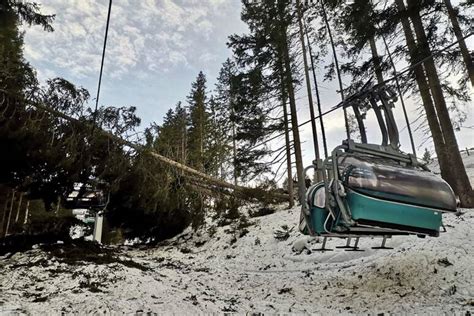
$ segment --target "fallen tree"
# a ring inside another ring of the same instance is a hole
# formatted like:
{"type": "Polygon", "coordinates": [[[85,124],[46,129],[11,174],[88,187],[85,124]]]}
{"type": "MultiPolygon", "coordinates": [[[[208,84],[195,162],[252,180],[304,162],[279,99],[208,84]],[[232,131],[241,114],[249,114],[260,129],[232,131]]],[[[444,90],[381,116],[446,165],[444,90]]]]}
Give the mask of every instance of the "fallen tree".
{"type": "Polygon", "coordinates": [[[138,152],[145,152],[162,163],[177,169],[183,171],[186,177],[193,177],[201,180],[204,184],[198,184],[193,180],[193,184],[218,193],[231,194],[240,199],[252,200],[256,200],[272,198],[276,202],[289,201],[289,195],[280,192],[268,191],[258,188],[247,187],[236,185],[214,177],[197,170],[186,165],[173,160],[143,146],[124,139],[112,133],[99,128],[92,123],[79,120],[47,106],[36,102],[26,102],[30,105],[42,111],[46,112],[75,124],[88,125],[94,132],[103,134],[119,144],[126,146],[138,152]],[[221,190],[223,189],[229,189],[230,191],[221,190]]]}

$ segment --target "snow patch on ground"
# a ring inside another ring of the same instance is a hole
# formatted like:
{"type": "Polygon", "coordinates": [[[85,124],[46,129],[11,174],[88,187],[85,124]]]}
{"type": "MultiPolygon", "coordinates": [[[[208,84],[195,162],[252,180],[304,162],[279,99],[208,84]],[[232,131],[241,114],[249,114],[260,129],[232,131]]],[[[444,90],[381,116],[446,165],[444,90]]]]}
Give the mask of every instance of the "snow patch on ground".
{"type": "MultiPolygon", "coordinates": [[[[461,156],[468,176],[472,185],[474,186],[474,149],[470,149],[472,150],[469,150],[469,154],[465,151],[461,151],[461,156]]],[[[438,163],[437,159],[434,159],[428,166],[431,171],[439,175],[440,173],[439,163],[438,163]]]]}
{"type": "MultiPolygon", "coordinates": [[[[296,226],[300,209],[295,208],[253,219],[247,234],[239,238],[228,226],[218,227],[212,238],[204,231],[197,233],[188,231],[156,248],[139,250],[125,247],[113,249],[121,262],[101,264],[86,262],[77,264],[65,263],[39,248],[0,259],[0,312],[41,314],[66,312],[91,313],[123,312],[128,313],[144,312],[177,313],[227,312],[308,313],[428,313],[463,313],[474,310],[474,248],[473,237],[474,211],[466,211],[462,216],[448,215],[444,219],[448,230],[438,238],[394,237],[387,243],[395,250],[374,250],[369,247],[379,245],[381,240],[367,238],[360,241],[364,252],[347,252],[340,249],[324,253],[311,250],[320,246],[318,240],[300,235],[294,228],[286,240],[277,240],[272,233],[286,225],[296,226]],[[131,259],[137,266],[123,265],[131,259]]],[[[344,244],[344,240],[333,238],[327,243],[330,248],[344,244]]]]}
{"type": "MultiPolygon", "coordinates": [[[[390,238],[387,243],[394,250],[374,250],[370,247],[381,245],[381,238],[361,238],[360,246],[365,252],[348,252],[334,247],[345,245],[345,240],[331,238],[326,246],[336,251],[321,252],[313,251],[320,247],[320,241],[300,234],[297,229],[299,207],[287,211],[282,207],[274,214],[250,219],[251,226],[244,228],[233,225],[217,227],[210,221],[205,229],[195,233],[190,229],[154,248],[139,249],[127,246],[103,249],[109,254],[114,253],[116,260],[93,256],[84,261],[72,262],[60,256],[54,256],[39,247],[26,252],[0,257],[0,314],[115,313],[144,313],[148,312],[186,314],[209,312],[268,313],[371,314],[385,313],[408,314],[453,314],[462,315],[474,312],[474,210],[461,210],[463,215],[448,214],[443,217],[447,231],[437,238],[420,239],[415,236],[402,236],[390,238]],[[275,231],[284,232],[279,239],[275,238],[275,231]]],[[[474,154],[462,154],[472,183],[474,179],[474,154]]]]}

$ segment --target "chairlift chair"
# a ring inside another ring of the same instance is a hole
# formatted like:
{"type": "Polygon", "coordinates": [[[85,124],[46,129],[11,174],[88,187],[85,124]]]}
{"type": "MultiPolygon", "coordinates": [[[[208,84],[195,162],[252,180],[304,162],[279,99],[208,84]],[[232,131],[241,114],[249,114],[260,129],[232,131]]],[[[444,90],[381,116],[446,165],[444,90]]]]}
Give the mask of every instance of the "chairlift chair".
{"type": "Polygon", "coordinates": [[[105,184],[93,182],[92,181],[89,183],[80,183],[75,186],[75,190],[68,196],[66,200],[65,207],[71,209],[88,209],[94,212],[100,211],[106,206],[108,201],[105,193],[107,189],[105,184]]]}
{"type": "Polygon", "coordinates": [[[324,160],[314,161],[312,165],[306,168],[304,173],[311,168],[322,171],[324,180],[311,186],[306,191],[305,203],[301,206],[300,231],[307,235],[328,237],[357,238],[364,236],[380,236],[384,238],[383,247],[377,248],[385,248],[385,239],[394,235],[439,236],[443,213],[456,212],[457,203],[453,190],[444,180],[430,172],[427,167],[419,162],[414,155],[403,153],[399,148],[399,135],[392,110],[396,96],[387,86],[371,86],[369,82],[361,91],[345,100],[343,104],[344,108],[352,107],[359,127],[361,142],[359,143],[351,139],[345,140],[333,150],[331,155],[324,160]],[[368,144],[364,124],[365,113],[370,109],[374,110],[382,135],[382,145],[368,144]]]}

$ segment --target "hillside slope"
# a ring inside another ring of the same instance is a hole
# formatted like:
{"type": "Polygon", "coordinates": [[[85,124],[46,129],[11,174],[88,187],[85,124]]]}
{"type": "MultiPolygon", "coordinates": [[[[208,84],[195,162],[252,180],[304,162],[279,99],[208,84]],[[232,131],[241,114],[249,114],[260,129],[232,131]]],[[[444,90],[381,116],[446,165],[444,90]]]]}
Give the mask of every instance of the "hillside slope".
{"type": "MultiPolygon", "coordinates": [[[[235,239],[232,233],[225,232],[228,227],[220,227],[213,237],[186,233],[155,249],[141,250],[108,249],[117,253],[118,261],[102,260],[74,262],[59,254],[64,250],[58,245],[59,251],[52,255],[50,250],[35,249],[0,260],[0,311],[36,313],[57,312],[153,312],[220,312],[225,311],[248,312],[326,312],[362,313],[399,312],[447,313],[474,310],[474,268],[472,262],[474,255],[474,215],[471,210],[459,217],[452,215],[446,217],[447,232],[437,238],[395,237],[388,242],[395,250],[371,250],[370,246],[378,245],[381,239],[365,239],[360,243],[365,252],[348,252],[341,250],[321,253],[308,250],[319,246],[314,239],[303,237],[293,230],[286,242],[274,239],[273,232],[286,224],[295,226],[299,213],[297,208],[258,218],[245,236],[235,239]],[[307,245],[300,253],[293,251],[294,246],[301,249],[300,245],[307,245]]],[[[343,240],[331,239],[328,246],[343,245],[343,240]]]]}
{"type": "MultiPolygon", "coordinates": [[[[0,258],[0,312],[42,314],[54,312],[104,313],[117,312],[133,313],[140,312],[176,313],[219,312],[313,313],[374,314],[382,313],[427,314],[455,313],[462,314],[474,311],[474,210],[462,210],[462,215],[445,215],[444,220],[447,231],[438,238],[394,237],[386,243],[394,250],[374,250],[370,247],[380,245],[381,240],[366,238],[359,243],[364,252],[347,252],[341,249],[328,252],[312,251],[320,246],[317,239],[305,237],[297,232],[299,208],[288,210],[282,209],[273,214],[252,219],[250,226],[238,229],[232,226],[217,227],[211,226],[197,233],[188,231],[154,248],[140,250],[126,247],[100,248],[86,244],[47,246],[0,258]],[[289,231],[287,240],[278,240],[273,236],[276,230],[289,231]]],[[[332,238],[328,243],[329,248],[344,244],[344,240],[332,238]]],[[[471,175],[474,168],[474,156],[465,157],[471,175]]]]}

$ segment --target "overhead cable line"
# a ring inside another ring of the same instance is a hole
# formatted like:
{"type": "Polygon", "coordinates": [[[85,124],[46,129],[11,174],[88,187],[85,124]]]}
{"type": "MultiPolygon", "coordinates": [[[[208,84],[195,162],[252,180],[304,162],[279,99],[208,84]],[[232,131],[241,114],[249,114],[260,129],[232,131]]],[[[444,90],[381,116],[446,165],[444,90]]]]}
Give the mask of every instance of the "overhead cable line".
{"type": "Polygon", "coordinates": [[[97,118],[97,114],[98,108],[101,85],[103,70],[104,63],[107,43],[109,26],[110,22],[111,9],[112,5],[112,0],[109,0],[109,3],[107,17],[105,32],[103,47],[102,54],[100,70],[98,84],[97,91],[93,121],[94,121],[93,128],[93,132],[95,127],[97,118]]]}
{"type": "MultiPolygon", "coordinates": [[[[378,84],[374,85],[374,89],[376,87],[382,86],[392,81],[397,79],[404,74],[412,70],[429,59],[430,59],[456,45],[459,41],[464,40],[474,35],[474,32],[471,32],[460,39],[455,41],[449,45],[441,49],[436,51],[422,59],[414,64],[407,67],[390,78],[385,80],[378,84]]],[[[315,117],[314,119],[318,119],[322,116],[329,114],[340,108],[344,108],[349,100],[353,98],[350,97],[344,101],[340,102],[329,110],[315,117]]],[[[264,141],[247,149],[250,150],[256,148],[284,135],[284,133],[281,133],[264,141]]],[[[312,121],[312,118],[298,125],[298,127],[304,126],[312,121]]]]}

